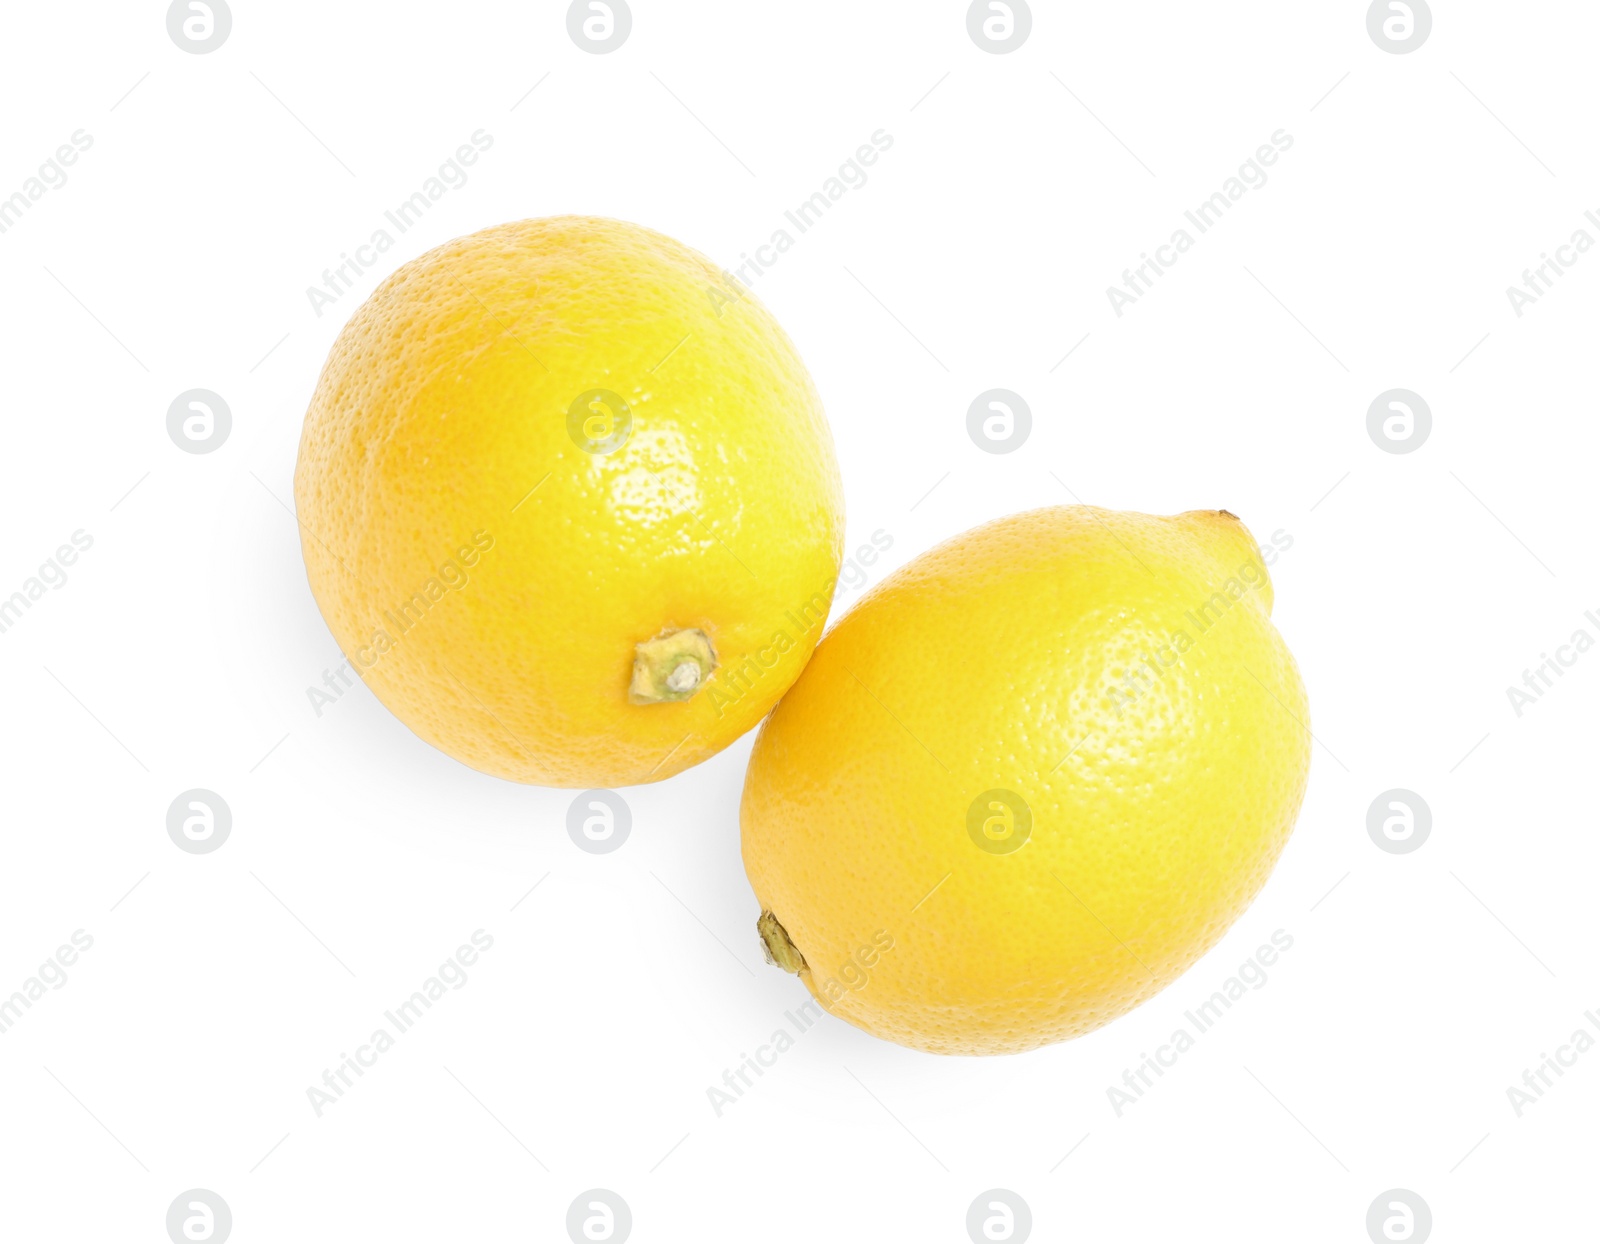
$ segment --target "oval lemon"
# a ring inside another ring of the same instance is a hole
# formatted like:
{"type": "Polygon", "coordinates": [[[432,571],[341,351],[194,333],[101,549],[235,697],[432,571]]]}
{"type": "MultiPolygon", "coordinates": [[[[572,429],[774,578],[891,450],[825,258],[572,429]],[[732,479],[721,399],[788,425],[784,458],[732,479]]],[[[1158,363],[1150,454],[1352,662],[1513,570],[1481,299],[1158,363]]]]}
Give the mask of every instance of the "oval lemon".
{"type": "Polygon", "coordinates": [[[1072,506],[1016,515],[957,537],[891,575],[837,624],[759,733],[742,798],[743,862],[763,912],[759,927],[770,958],[798,974],[827,1009],[878,1036],[933,1053],[1015,1053],[1095,1029],[1161,990],[1218,940],[1263,884],[1291,831],[1306,784],[1310,743],[1305,693],[1293,659],[1270,620],[1273,591],[1257,544],[1231,513],[1204,510],[1166,518],[1072,506]]]}
{"type": "Polygon", "coordinates": [[[792,344],[765,308],[694,250],[641,226],[594,218],[565,217],[509,223],[448,243],[399,268],[355,314],[336,340],[305,417],[294,488],[312,592],[350,664],[397,717],[428,742],[475,768],[513,780],[557,786],[607,787],[662,779],[712,755],[758,722],[805,665],[829,606],[842,552],[842,496],[832,445],[817,393],[792,344]]]}

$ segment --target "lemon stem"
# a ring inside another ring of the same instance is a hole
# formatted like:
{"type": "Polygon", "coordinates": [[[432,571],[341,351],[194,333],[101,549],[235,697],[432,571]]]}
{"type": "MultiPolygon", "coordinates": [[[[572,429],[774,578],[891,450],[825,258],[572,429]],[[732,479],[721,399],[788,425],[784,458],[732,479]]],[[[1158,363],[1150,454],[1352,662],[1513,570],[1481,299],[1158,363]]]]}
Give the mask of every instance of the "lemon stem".
{"type": "Polygon", "coordinates": [[[763,911],[758,921],[757,928],[762,941],[766,960],[792,974],[797,974],[808,967],[804,957],[791,940],[782,925],[771,911],[763,911]]]}
{"type": "Polygon", "coordinates": [[[630,703],[643,704],[685,701],[694,696],[716,668],[716,655],[708,637],[699,629],[666,630],[653,639],[636,645],[629,694],[630,703]]]}

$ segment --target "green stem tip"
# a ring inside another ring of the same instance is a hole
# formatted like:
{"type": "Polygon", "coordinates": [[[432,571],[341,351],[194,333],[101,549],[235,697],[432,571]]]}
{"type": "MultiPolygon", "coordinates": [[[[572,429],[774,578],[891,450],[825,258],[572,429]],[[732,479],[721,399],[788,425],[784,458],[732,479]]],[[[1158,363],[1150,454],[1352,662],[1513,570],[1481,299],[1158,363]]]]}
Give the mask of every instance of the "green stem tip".
{"type": "Polygon", "coordinates": [[[762,941],[767,962],[775,965],[792,974],[797,974],[806,969],[807,965],[803,955],[790,939],[786,931],[771,911],[763,911],[758,921],[757,928],[762,941]]]}
{"type": "Polygon", "coordinates": [[[685,701],[693,697],[717,667],[716,654],[708,637],[700,630],[691,628],[664,632],[653,639],[636,645],[629,695],[630,703],[643,704],[685,701]]]}

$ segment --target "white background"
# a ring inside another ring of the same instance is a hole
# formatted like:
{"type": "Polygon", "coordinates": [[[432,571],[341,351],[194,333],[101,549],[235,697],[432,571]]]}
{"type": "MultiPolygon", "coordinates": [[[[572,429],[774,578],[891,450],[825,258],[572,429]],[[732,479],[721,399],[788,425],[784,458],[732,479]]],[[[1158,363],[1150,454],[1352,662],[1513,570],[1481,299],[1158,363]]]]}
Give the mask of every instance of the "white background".
{"type": "Polygon", "coordinates": [[[1518,1118],[1505,1091],[1600,1009],[1592,772],[1599,655],[1587,654],[1519,718],[1505,692],[1600,609],[1593,553],[1595,253],[1518,318],[1504,290],[1600,209],[1594,5],[1436,3],[1431,38],[1408,56],[1374,46],[1361,1],[1036,5],[1029,41],[1007,56],[974,45],[961,3],[634,2],[632,37],[608,56],[578,49],[559,3],[236,3],[227,44],[204,56],[174,46],[159,2],[8,6],[0,60],[0,195],[9,195],[80,128],[94,145],[0,240],[0,351],[8,391],[0,469],[0,595],[10,595],[78,528],[94,545],[0,640],[5,812],[0,858],[0,996],[17,988],[78,928],[95,944],[0,1040],[0,1215],[6,1239],[163,1241],[166,1207],[186,1188],[212,1189],[232,1207],[234,1240],[562,1240],[572,1198],[598,1186],[627,1200],[637,1241],[963,1241],[973,1198],[1002,1187],[1031,1206],[1034,1239],[1363,1241],[1373,1198],[1399,1187],[1426,1199],[1439,1241],[1590,1238],[1600,1051],[1585,1056],[1518,1118]],[[798,981],[763,964],[738,851],[737,801],[750,740],[663,784],[627,790],[633,835],[614,855],[582,853],[564,827],[572,792],[520,787],[472,772],[418,741],[359,686],[317,717],[305,691],[340,659],[306,586],[290,502],[298,429],[321,362],[343,321],[392,267],[452,237],[516,217],[592,212],[650,224],[733,268],[880,127],[893,148],[756,286],[810,365],[832,421],[848,497],[851,550],[881,529],[894,543],[869,579],[991,516],[1072,500],[1160,513],[1221,506],[1294,544],[1274,565],[1277,623],[1303,667],[1318,745],[1300,824],[1265,892],[1218,947],[1164,994],[1092,1036],[1018,1057],[951,1060],[904,1050],[825,1017],[718,1118],[706,1093],[805,998],[798,981]],[[1106,1093],[1277,928],[1295,939],[1269,977],[1119,1118],[1106,1093]],[[305,1092],[479,927],[495,947],[321,1119],[305,1092]],[[1104,292],[1280,128],[1295,141],[1256,188],[1119,319],[1104,292]],[[352,292],[319,319],[305,293],[480,128],[494,146],[352,292]],[[1016,453],[981,453],[964,430],[971,398],[999,386],[1026,397],[1035,426],[1016,453]],[[216,453],[180,453],[164,427],[171,399],[200,386],[227,399],[234,430],[216,453]],[[186,855],[166,835],[167,805],[194,786],[226,798],[234,829],[215,854],[186,855]],[[1416,453],[1383,453],[1365,431],[1372,398],[1400,386],[1426,397],[1434,428],[1416,453]],[[1434,830],[1414,854],[1384,853],[1366,833],[1368,804],[1396,786],[1427,800],[1434,830]]]}

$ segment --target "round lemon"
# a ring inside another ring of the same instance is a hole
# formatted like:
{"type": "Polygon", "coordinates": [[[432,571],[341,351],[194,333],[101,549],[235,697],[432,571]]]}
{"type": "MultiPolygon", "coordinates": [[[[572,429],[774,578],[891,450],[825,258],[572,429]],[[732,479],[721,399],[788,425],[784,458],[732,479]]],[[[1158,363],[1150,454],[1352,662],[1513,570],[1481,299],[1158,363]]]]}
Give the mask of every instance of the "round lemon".
{"type": "Polygon", "coordinates": [[[470,766],[511,780],[557,786],[606,787],[659,780],[709,757],[757,723],[804,667],[827,613],[842,554],[842,495],[832,444],[817,393],[793,345],[764,307],[699,253],[647,228],[599,218],[563,217],[504,224],[446,244],[399,268],[355,314],[334,344],[305,418],[294,487],[312,593],[349,663],[386,706],[419,736],[470,766]]]}
{"type": "Polygon", "coordinates": [[[824,1007],[876,1036],[931,1052],[973,1054],[1018,1052],[1093,1030],[1158,992],[1216,942],[1260,889],[1290,834],[1306,784],[1310,745],[1305,693],[1293,659],[1269,618],[1274,595],[1260,551],[1242,523],[1223,510],[1162,517],[1067,506],[1008,517],[955,538],[886,578],[836,625],[757,737],[743,793],[742,842],[746,871],[764,912],[758,925],[770,959],[799,974],[824,1007]]]}

